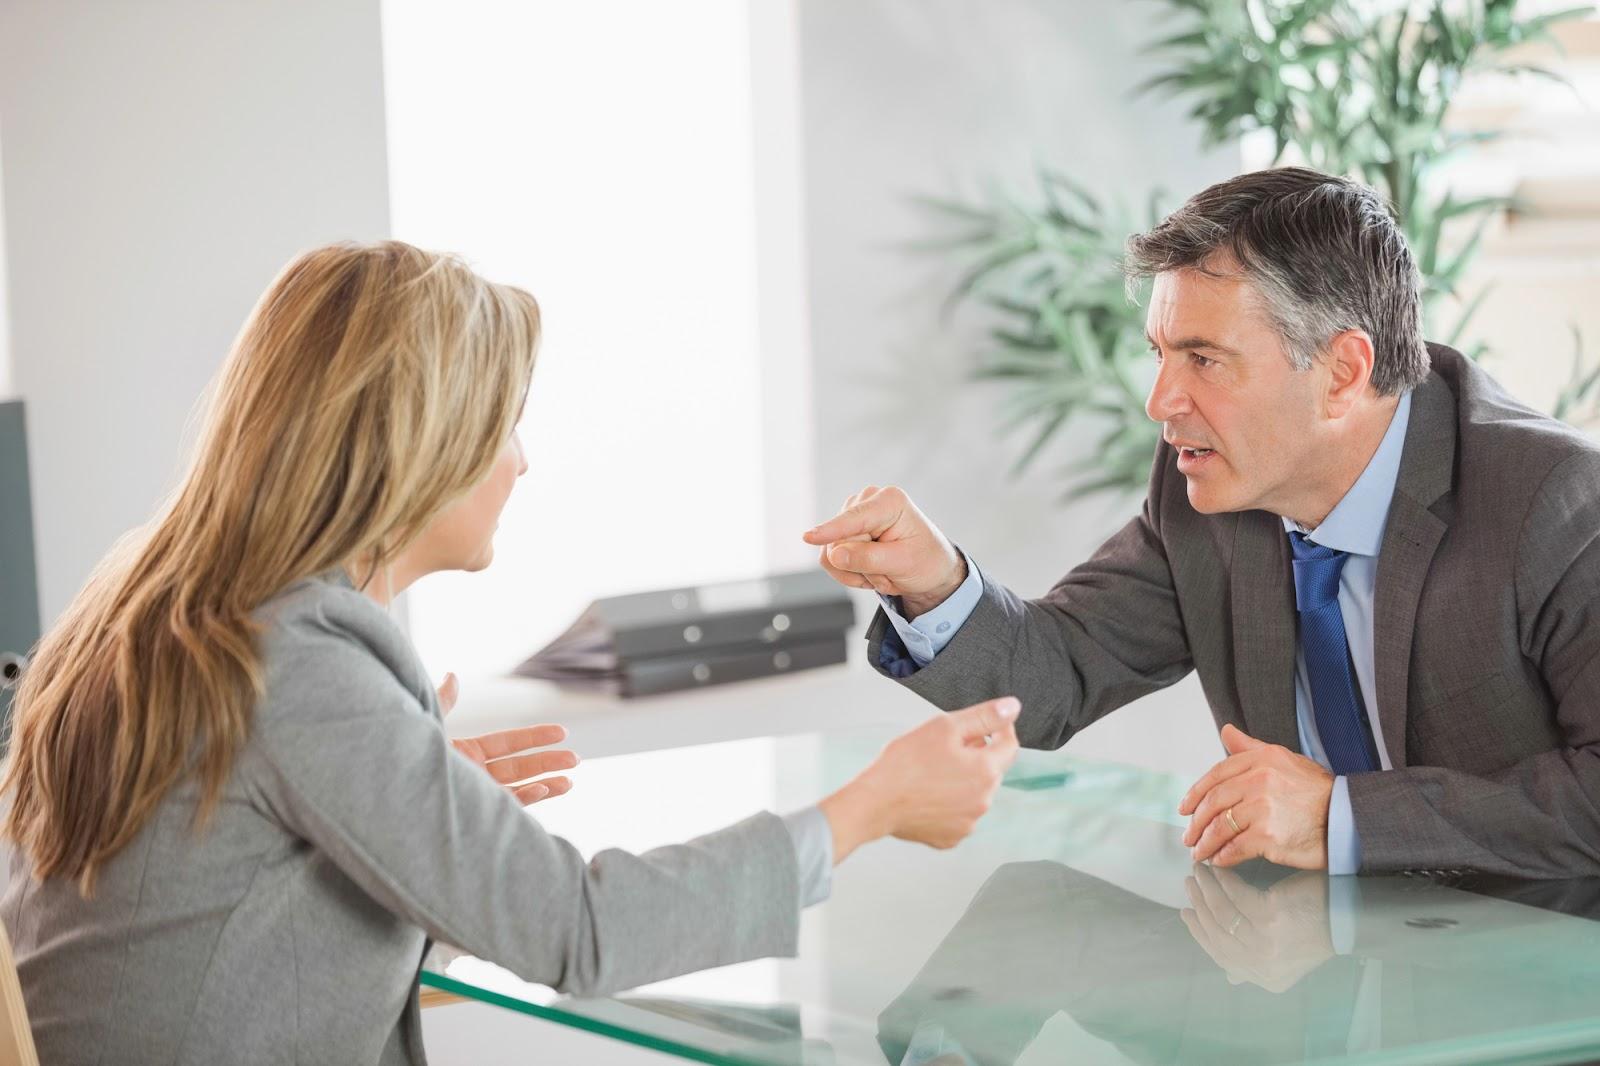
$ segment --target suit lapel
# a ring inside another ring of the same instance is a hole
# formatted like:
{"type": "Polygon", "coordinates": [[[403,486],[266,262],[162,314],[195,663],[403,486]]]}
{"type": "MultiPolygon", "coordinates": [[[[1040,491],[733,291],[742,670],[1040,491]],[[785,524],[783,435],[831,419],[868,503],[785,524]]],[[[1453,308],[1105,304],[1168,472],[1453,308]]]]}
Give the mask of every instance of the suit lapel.
{"type": "Polygon", "coordinates": [[[1295,705],[1294,682],[1297,629],[1293,583],[1286,538],[1280,519],[1262,510],[1238,514],[1231,570],[1233,613],[1234,659],[1246,732],[1257,739],[1298,751],[1300,746],[1295,705]]]}
{"type": "Polygon", "coordinates": [[[1374,604],[1374,630],[1376,681],[1379,715],[1386,748],[1393,768],[1406,767],[1406,738],[1410,661],[1417,610],[1431,561],[1445,531],[1447,524],[1418,504],[1397,492],[1391,509],[1378,564],[1374,604]]]}
{"type": "Polygon", "coordinates": [[[1448,524],[1428,508],[1451,489],[1457,433],[1455,395],[1435,372],[1413,392],[1411,416],[1394,493],[1379,554],[1374,601],[1374,638],[1378,709],[1386,748],[1394,768],[1406,767],[1406,736],[1411,649],[1418,607],[1432,560],[1448,524]]]}

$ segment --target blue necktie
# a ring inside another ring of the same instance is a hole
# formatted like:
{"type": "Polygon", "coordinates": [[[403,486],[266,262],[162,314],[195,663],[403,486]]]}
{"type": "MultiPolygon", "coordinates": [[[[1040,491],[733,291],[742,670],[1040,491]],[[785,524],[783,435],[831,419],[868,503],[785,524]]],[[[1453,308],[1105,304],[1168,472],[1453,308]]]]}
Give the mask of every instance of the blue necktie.
{"type": "Polygon", "coordinates": [[[1314,717],[1323,748],[1336,775],[1372,771],[1380,768],[1369,743],[1362,700],[1352,668],[1347,637],[1337,598],[1340,575],[1349,554],[1310,542],[1301,532],[1290,532],[1295,587],[1300,623],[1300,641],[1309,677],[1314,717]]]}

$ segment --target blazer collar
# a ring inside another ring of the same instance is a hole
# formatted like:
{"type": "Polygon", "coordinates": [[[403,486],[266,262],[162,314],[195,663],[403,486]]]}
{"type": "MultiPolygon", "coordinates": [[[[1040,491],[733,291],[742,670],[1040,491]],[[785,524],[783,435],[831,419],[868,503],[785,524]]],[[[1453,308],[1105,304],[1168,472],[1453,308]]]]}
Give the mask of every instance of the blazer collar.
{"type": "MultiPolygon", "coordinates": [[[[1396,494],[1403,493],[1424,509],[1452,490],[1457,436],[1457,399],[1450,387],[1436,370],[1412,391],[1412,408],[1396,488],[1396,494]]],[[[1449,349],[1442,350],[1457,359],[1463,358],[1449,349]]]]}
{"type": "MultiPolygon", "coordinates": [[[[1457,445],[1457,399],[1446,380],[1436,370],[1414,390],[1411,418],[1394,497],[1379,556],[1374,595],[1374,631],[1376,679],[1379,718],[1392,767],[1407,766],[1406,746],[1411,652],[1419,604],[1432,561],[1449,525],[1433,506],[1452,491],[1457,445]]],[[[1434,363],[1463,358],[1446,348],[1447,356],[1434,351],[1434,363]]]]}

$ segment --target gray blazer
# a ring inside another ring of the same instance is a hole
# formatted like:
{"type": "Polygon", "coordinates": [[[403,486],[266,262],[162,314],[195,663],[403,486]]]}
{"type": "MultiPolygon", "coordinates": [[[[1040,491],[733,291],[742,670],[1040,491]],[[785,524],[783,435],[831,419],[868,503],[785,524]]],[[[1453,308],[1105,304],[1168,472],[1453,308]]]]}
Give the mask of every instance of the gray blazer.
{"type": "Polygon", "coordinates": [[[414,1063],[423,1061],[417,1010],[417,974],[431,937],[504,965],[525,979],[579,995],[600,994],[688,971],[796,950],[799,906],[794,843],[780,818],[764,813],[720,832],[638,856],[607,850],[586,864],[573,846],[544,832],[503,789],[447,743],[431,684],[408,641],[382,610],[343,581],[302,582],[262,610],[266,691],[212,824],[198,837],[192,828],[197,788],[191,781],[172,791],[136,841],[110,863],[89,902],[62,880],[35,881],[25,857],[12,854],[0,912],[11,937],[42,1063],[414,1063]]]}
{"type": "MultiPolygon", "coordinates": [[[[1379,556],[1374,606],[1379,718],[1394,770],[1351,776],[1349,790],[1365,873],[1446,867],[1545,877],[1600,874],[1600,449],[1587,437],[1516,402],[1480,369],[1449,348],[1430,346],[1432,373],[1416,390],[1396,488],[1379,556]]],[[[1016,731],[1027,746],[1055,748],[1105,713],[1196,671],[1218,727],[1230,722],[1261,740],[1299,749],[1293,692],[1297,623],[1288,543],[1278,517],[1261,511],[1204,516],[1190,507],[1172,447],[1160,445],[1143,511],[1039,600],[1024,600],[988,579],[973,615],[934,661],[901,682],[944,709],[1012,693],[1024,703],[1016,731]]],[[[868,633],[874,666],[888,622],[880,611],[868,633]]]]}

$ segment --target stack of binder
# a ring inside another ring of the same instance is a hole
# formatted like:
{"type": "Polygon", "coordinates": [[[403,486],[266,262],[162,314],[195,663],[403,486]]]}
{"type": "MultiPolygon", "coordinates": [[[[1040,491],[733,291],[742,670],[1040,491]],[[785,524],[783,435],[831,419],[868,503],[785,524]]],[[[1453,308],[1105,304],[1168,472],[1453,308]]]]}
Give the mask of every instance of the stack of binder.
{"type": "Polygon", "coordinates": [[[853,605],[846,590],[816,569],[751,580],[662,590],[604,598],[594,601],[571,627],[515,669],[515,674],[632,697],[750,679],[845,662],[847,633],[855,623],[853,605]]]}

